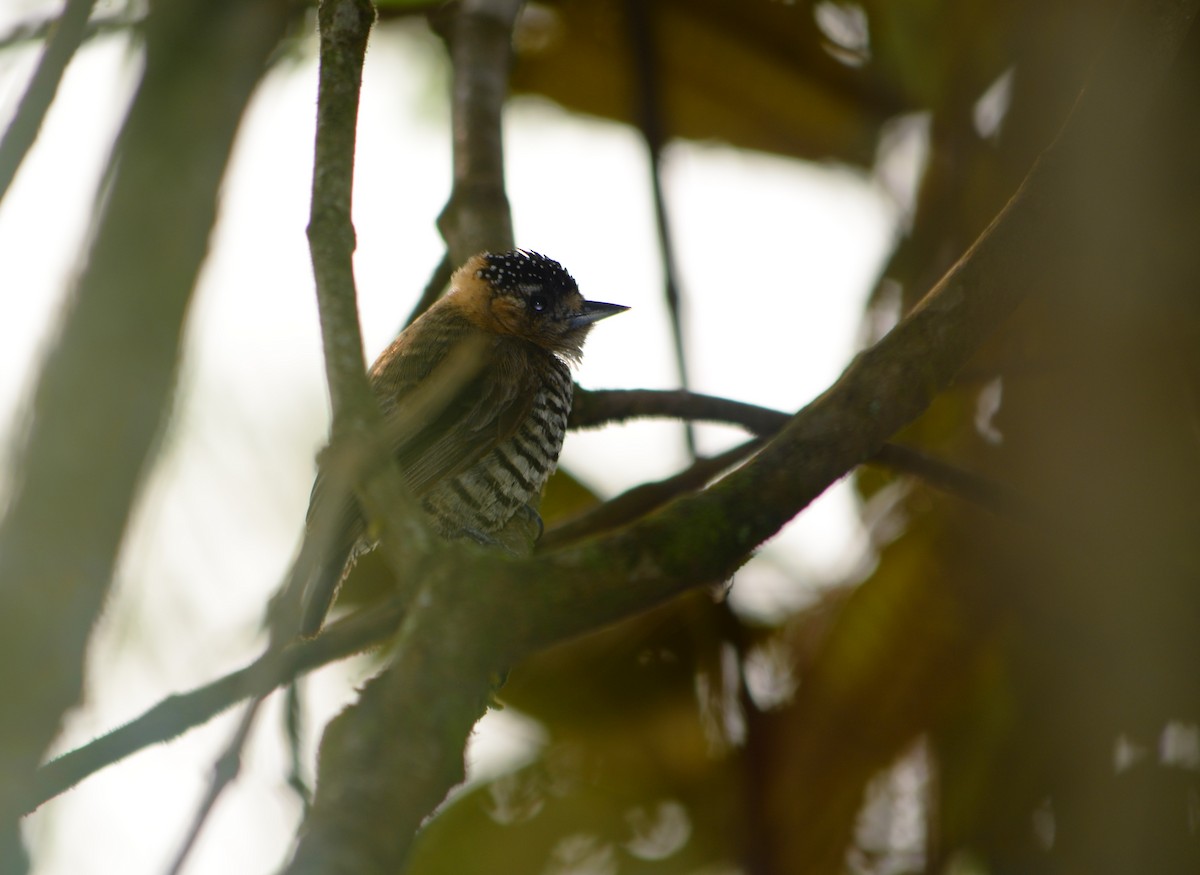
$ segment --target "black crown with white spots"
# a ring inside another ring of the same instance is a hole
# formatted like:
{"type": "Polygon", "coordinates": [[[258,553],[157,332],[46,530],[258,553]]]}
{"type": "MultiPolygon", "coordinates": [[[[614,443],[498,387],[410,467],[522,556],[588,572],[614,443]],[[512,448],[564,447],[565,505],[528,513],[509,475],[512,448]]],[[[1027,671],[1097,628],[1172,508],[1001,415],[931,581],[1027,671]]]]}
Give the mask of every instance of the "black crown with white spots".
{"type": "Polygon", "coordinates": [[[485,266],[477,271],[477,277],[485,280],[498,289],[521,292],[527,294],[538,291],[555,295],[570,291],[578,291],[577,283],[569,273],[556,261],[538,253],[525,250],[515,250],[503,253],[484,253],[485,266]]]}

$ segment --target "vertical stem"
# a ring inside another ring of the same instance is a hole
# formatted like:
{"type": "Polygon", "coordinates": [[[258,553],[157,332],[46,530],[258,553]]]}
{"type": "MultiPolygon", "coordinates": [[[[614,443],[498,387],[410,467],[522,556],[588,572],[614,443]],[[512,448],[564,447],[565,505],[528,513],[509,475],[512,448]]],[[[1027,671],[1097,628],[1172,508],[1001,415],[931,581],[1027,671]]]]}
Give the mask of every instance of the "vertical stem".
{"type": "MultiPolygon", "coordinates": [[[[664,273],[664,295],[671,323],[673,345],[681,389],[690,388],[685,343],[682,326],[682,309],[677,267],[669,218],[661,177],[662,153],[666,140],[656,42],[653,0],[626,0],[625,7],[626,22],[631,43],[636,89],[636,118],[644,141],[647,147],[658,238],[664,273]]],[[[697,455],[694,424],[688,421],[683,423],[686,446],[693,459],[697,455]]]]}
{"type": "Polygon", "coordinates": [[[367,465],[382,455],[382,419],[366,376],[353,267],[355,236],[351,215],[356,130],[363,62],[375,12],[370,0],[322,0],[319,6],[320,54],[317,123],[310,222],[307,230],[315,278],[333,420],[333,454],[324,466],[329,499],[323,503],[331,522],[340,511],[342,500],[355,486],[368,517],[380,526],[386,556],[396,558],[397,572],[404,562],[391,547],[402,544],[418,549],[429,545],[429,533],[394,467],[385,467],[364,482],[360,482],[367,465]]]}
{"type": "Polygon", "coordinates": [[[374,403],[364,378],[365,362],[358,316],[352,258],[356,243],[351,217],[356,130],[363,61],[375,11],[369,0],[325,0],[319,4],[320,70],[311,213],[307,231],[314,271],[335,434],[349,425],[349,420],[374,403]]]}
{"type": "Polygon", "coordinates": [[[488,250],[501,251],[514,248],[514,239],[510,209],[505,187],[502,133],[502,113],[508,90],[509,73],[513,58],[512,31],[523,0],[462,0],[450,21],[448,39],[453,68],[452,109],[454,186],[450,199],[437,222],[449,248],[451,265],[458,265],[477,252],[488,250]]]}

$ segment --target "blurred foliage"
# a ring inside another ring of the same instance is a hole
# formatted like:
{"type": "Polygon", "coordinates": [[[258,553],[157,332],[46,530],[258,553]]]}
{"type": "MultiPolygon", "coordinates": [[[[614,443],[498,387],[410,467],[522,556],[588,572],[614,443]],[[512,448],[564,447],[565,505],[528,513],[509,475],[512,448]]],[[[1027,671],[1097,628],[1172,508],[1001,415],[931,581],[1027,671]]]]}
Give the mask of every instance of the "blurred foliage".
{"type": "MultiPolygon", "coordinates": [[[[446,805],[425,829],[412,869],[416,873],[1123,872],[1200,872],[1200,586],[1200,458],[1197,423],[1200,172],[1200,43],[1194,35],[1126,175],[1098,186],[1081,161],[1077,221],[1063,231],[1062,255],[1044,268],[1062,294],[1032,301],[994,336],[956,386],[896,439],[1022,492],[1046,513],[1037,519],[1003,519],[871,468],[857,476],[868,509],[890,503],[876,569],[858,585],[825,593],[807,610],[765,627],[739,616],[721,599],[700,593],[515,667],[499,698],[541,726],[535,754],[515,772],[473,785],[446,805]]],[[[993,218],[1064,119],[1119,4],[1112,0],[815,3],[768,0],[640,0],[649,4],[664,129],[672,137],[714,140],[791,157],[872,168],[899,120],[919,113],[928,120],[928,156],[907,231],[880,277],[865,324],[877,335],[923,294],[993,218]]],[[[531,2],[518,31],[515,90],[546,96],[573,110],[633,124],[638,101],[628,6],[619,0],[531,2]]]]}

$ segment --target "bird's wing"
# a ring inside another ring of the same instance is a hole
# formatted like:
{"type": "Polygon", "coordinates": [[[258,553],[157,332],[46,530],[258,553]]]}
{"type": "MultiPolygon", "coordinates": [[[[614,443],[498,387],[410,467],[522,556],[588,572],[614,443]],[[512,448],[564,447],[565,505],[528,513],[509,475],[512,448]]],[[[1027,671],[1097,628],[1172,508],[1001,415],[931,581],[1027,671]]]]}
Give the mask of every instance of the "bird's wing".
{"type": "Polygon", "coordinates": [[[514,434],[529,414],[539,385],[537,374],[513,340],[477,335],[473,345],[464,337],[414,391],[391,396],[394,402],[385,413],[386,424],[393,441],[396,458],[413,493],[420,497],[437,483],[465,471],[514,434]]]}
{"type": "MultiPolygon", "coordinates": [[[[530,411],[538,387],[536,374],[513,341],[482,333],[464,318],[441,312],[439,318],[427,320],[418,330],[405,331],[380,357],[370,372],[372,387],[384,413],[385,429],[409,489],[418,497],[442,479],[458,475],[514,434],[530,411]]],[[[320,515],[336,513],[329,547],[320,558],[307,590],[303,634],[315,635],[333,598],[352,549],[366,529],[353,494],[342,494],[336,511],[331,505],[330,476],[322,463],[313,486],[307,520],[310,536],[320,515]]]]}

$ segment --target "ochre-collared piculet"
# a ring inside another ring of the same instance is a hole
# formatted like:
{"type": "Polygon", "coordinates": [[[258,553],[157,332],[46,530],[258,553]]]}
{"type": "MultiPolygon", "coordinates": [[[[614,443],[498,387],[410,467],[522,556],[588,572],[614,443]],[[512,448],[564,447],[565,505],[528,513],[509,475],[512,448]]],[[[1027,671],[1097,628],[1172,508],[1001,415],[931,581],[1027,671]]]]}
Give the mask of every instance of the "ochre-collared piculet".
{"type": "MultiPolygon", "coordinates": [[[[573,383],[567,363],[580,361],[585,340],[594,322],[628,309],[624,306],[585,300],[573,278],[558,262],[534,252],[519,250],[475,255],[453,274],[448,292],[399,335],[370,368],[370,382],[395,444],[394,453],[408,488],[417,497],[439,535],[449,539],[465,538],[487,546],[500,543],[495,536],[519,514],[528,515],[541,530],[535,507],[545,483],[556,467],[572,403],[573,383]],[[470,349],[467,364],[456,371],[454,351],[470,349]],[[438,380],[444,380],[451,397],[437,397],[438,380]],[[434,399],[418,390],[433,387],[434,399]],[[424,415],[413,411],[414,406],[434,412],[424,415]]],[[[352,496],[344,500],[335,537],[305,588],[301,634],[317,633],[342,581],[357,555],[370,547],[362,514],[352,496]]],[[[326,504],[323,474],[319,470],[307,515],[310,528],[317,514],[333,512],[326,504]]]]}

